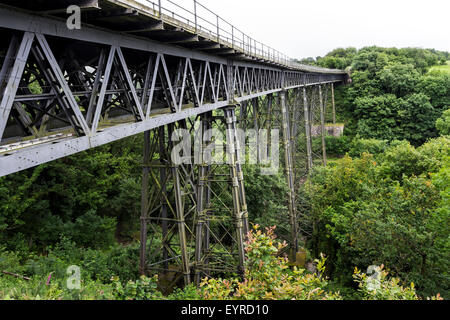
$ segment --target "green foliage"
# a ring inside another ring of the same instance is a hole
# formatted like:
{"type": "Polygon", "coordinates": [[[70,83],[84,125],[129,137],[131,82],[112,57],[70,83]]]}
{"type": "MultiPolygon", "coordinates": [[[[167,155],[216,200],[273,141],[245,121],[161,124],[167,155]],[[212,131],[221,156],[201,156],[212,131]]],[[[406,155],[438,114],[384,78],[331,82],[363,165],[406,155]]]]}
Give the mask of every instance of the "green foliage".
{"type": "MultiPolygon", "coordinates": [[[[340,299],[339,293],[326,292],[328,281],[320,275],[306,274],[304,269],[296,269],[290,270],[288,266],[288,259],[285,257],[277,257],[277,253],[287,244],[278,242],[274,234],[275,227],[269,228],[263,233],[257,224],[250,233],[246,247],[246,269],[243,281],[236,279],[227,280],[217,279],[204,280],[201,286],[201,291],[204,299],[221,300],[302,300],[340,299]]],[[[319,272],[323,272],[325,260],[323,259],[317,263],[319,272]]]]}
{"type": "Polygon", "coordinates": [[[408,140],[415,145],[419,145],[435,135],[435,126],[436,112],[430,103],[428,97],[422,94],[413,94],[406,99],[398,98],[394,95],[389,94],[373,97],[362,97],[356,99],[355,116],[359,118],[357,132],[360,137],[365,139],[369,139],[373,138],[381,140],[408,140]]]}
{"type": "Polygon", "coordinates": [[[413,65],[409,64],[391,64],[386,66],[376,74],[381,88],[385,93],[389,94],[393,94],[399,97],[403,97],[413,92],[415,87],[419,80],[420,75],[413,65]]]}
{"type": "Polygon", "coordinates": [[[80,290],[68,290],[63,280],[53,279],[50,285],[46,283],[47,277],[34,277],[30,280],[17,279],[12,277],[0,276],[0,299],[5,300],[108,300],[113,299],[112,290],[110,287],[99,282],[88,280],[82,282],[80,290]]]}
{"type": "Polygon", "coordinates": [[[92,250],[88,250],[84,253],[83,260],[83,269],[91,278],[102,281],[104,283],[108,283],[113,276],[116,276],[125,281],[137,279],[139,276],[138,264],[139,258],[139,246],[135,244],[128,246],[124,246],[118,245],[107,251],[100,254],[98,251],[92,250]]]}
{"type": "Polygon", "coordinates": [[[98,216],[93,210],[91,210],[76,219],[74,223],[66,223],[64,227],[68,230],[64,233],[76,241],[78,245],[85,247],[100,248],[98,249],[107,248],[114,244],[115,240],[114,236],[116,228],[116,219],[114,218],[98,216]]]}
{"type": "Polygon", "coordinates": [[[445,110],[445,107],[450,105],[450,73],[445,74],[437,72],[433,72],[425,75],[421,77],[419,81],[415,90],[417,93],[421,93],[425,95],[430,98],[430,102],[433,107],[441,111],[445,110]]]}
{"type": "Polygon", "coordinates": [[[450,154],[450,139],[443,137],[431,141],[417,149],[406,142],[395,142],[375,159],[372,155],[363,153],[361,158],[352,159],[347,156],[331,167],[317,168],[306,186],[306,190],[311,202],[311,213],[314,224],[314,233],[309,244],[315,256],[321,251],[327,254],[330,264],[328,272],[334,279],[350,285],[352,276],[347,272],[353,265],[362,268],[375,264],[386,264],[395,276],[401,277],[404,281],[416,283],[420,295],[425,296],[433,295],[438,292],[447,297],[450,280],[448,273],[449,241],[448,184],[447,167],[450,154]]]}
{"type": "Polygon", "coordinates": [[[0,241],[10,249],[22,251],[28,249],[43,252],[47,246],[56,244],[62,234],[71,239],[79,245],[94,248],[106,248],[114,244],[114,234],[116,230],[116,223],[121,226],[127,221],[135,219],[139,210],[140,173],[136,164],[140,163],[141,155],[136,151],[129,150],[138,138],[133,138],[46,164],[0,179],[0,241]]]}
{"type": "Polygon", "coordinates": [[[143,276],[138,280],[134,281],[128,281],[124,286],[118,277],[115,277],[112,279],[113,289],[112,293],[115,300],[159,300],[163,298],[163,296],[157,289],[157,284],[158,280],[157,276],[150,278],[143,276]]]}
{"type": "Polygon", "coordinates": [[[319,59],[317,64],[322,67],[333,69],[339,69],[344,70],[352,64],[352,60],[357,53],[357,48],[339,48],[334,50],[329,53],[324,57],[319,59]]]}
{"type": "Polygon", "coordinates": [[[389,144],[387,140],[367,139],[353,139],[349,152],[349,157],[359,157],[363,155],[363,153],[368,153],[374,155],[378,155],[384,152],[387,148],[389,144]]]}
{"type": "Polygon", "coordinates": [[[325,57],[318,60],[318,64],[323,66],[332,65],[328,62],[335,58],[351,60],[345,64],[351,65],[351,85],[339,88],[336,92],[337,113],[346,124],[346,135],[355,136],[366,139],[395,140],[407,140],[417,147],[429,139],[439,136],[434,124],[446,106],[450,105],[450,74],[436,71],[426,72],[432,67],[448,57],[449,53],[428,49],[407,48],[403,49],[372,47],[367,47],[355,52],[351,47],[346,54],[346,50],[339,50],[337,55],[331,53],[325,57]]]}
{"type": "Polygon", "coordinates": [[[403,287],[399,284],[401,280],[397,278],[387,279],[388,274],[381,265],[378,276],[374,281],[356,268],[353,276],[355,280],[359,285],[359,290],[363,295],[363,300],[419,300],[414,288],[414,284],[411,283],[410,287],[403,287]]]}
{"type": "MultiPolygon", "coordinates": [[[[340,293],[331,290],[332,286],[324,276],[326,260],[323,255],[320,259],[315,261],[318,270],[317,274],[310,274],[303,269],[289,268],[287,258],[278,256],[278,252],[287,244],[275,240],[274,228],[267,228],[265,232],[260,231],[259,226],[255,226],[250,234],[246,247],[246,268],[243,280],[235,279],[206,279],[202,282],[200,292],[203,299],[213,300],[342,300],[340,293]]],[[[371,287],[366,275],[355,269],[354,280],[359,286],[360,293],[353,296],[363,300],[419,300],[413,284],[405,288],[401,286],[399,278],[388,278],[387,273],[381,268],[375,289],[371,287]]],[[[440,299],[439,294],[433,299],[440,299]]]]}
{"type": "Polygon", "coordinates": [[[436,126],[439,131],[442,135],[450,135],[450,109],[447,109],[443,114],[441,118],[439,118],[436,122],[436,126]]]}
{"type": "Polygon", "coordinates": [[[287,193],[287,189],[286,180],[282,174],[282,173],[275,175],[262,175],[260,168],[248,165],[243,167],[245,176],[246,178],[244,182],[245,184],[246,198],[248,204],[249,220],[264,227],[266,227],[277,224],[280,224],[278,213],[287,210],[285,200],[278,195],[287,193]]]}
{"type": "MultiPolygon", "coordinates": [[[[341,156],[346,154],[350,149],[352,138],[347,136],[339,136],[341,137],[330,136],[326,135],[325,138],[325,143],[326,147],[327,155],[332,156],[341,156]]],[[[313,147],[313,151],[320,154],[322,151],[322,143],[321,138],[314,138],[312,141],[313,147]]]]}

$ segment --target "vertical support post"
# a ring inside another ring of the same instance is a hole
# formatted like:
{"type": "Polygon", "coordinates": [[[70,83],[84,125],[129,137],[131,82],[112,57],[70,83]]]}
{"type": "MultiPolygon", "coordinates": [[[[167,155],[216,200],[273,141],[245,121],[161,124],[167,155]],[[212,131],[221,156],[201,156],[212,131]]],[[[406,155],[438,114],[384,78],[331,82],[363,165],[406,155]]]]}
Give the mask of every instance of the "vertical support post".
{"type": "MultiPolygon", "coordinates": [[[[208,276],[210,275],[209,266],[210,239],[210,226],[211,204],[212,195],[210,178],[211,176],[211,164],[210,162],[206,168],[205,176],[209,178],[207,179],[205,186],[206,191],[204,194],[204,211],[206,215],[206,220],[205,229],[203,233],[204,241],[204,252],[206,256],[203,262],[205,266],[204,273],[208,276]]],[[[205,144],[212,142],[213,137],[212,136],[212,131],[208,130],[212,128],[213,115],[212,111],[207,114],[206,125],[208,129],[207,133],[205,137],[205,144]]]]}
{"type": "Polygon", "coordinates": [[[331,83],[332,99],[332,110],[333,120],[333,124],[336,125],[336,117],[335,100],[334,83],[331,83]]]}
{"type": "MultiPolygon", "coordinates": [[[[248,208],[246,200],[246,196],[244,182],[244,176],[242,167],[241,154],[241,148],[244,148],[244,156],[245,154],[245,145],[243,146],[240,145],[240,140],[238,135],[237,126],[236,120],[235,109],[233,109],[233,121],[234,119],[233,127],[235,143],[236,170],[238,175],[240,208],[242,214],[243,224],[243,235],[245,240],[247,235],[250,230],[249,226],[248,213],[248,208]]],[[[259,153],[259,147],[258,150],[259,153]]]]}
{"type": "Polygon", "coordinates": [[[150,159],[150,131],[146,131],[144,134],[143,159],[142,189],[141,206],[141,215],[140,222],[141,226],[140,231],[140,266],[139,270],[141,276],[146,274],[146,254],[147,250],[146,246],[147,240],[147,223],[149,208],[148,209],[149,203],[149,173],[150,169],[149,165],[150,159]]]}
{"type": "MultiPolygon", "coordinates": [[[[256,144],[259,146],[260,143],[259,138],[259,126],[258,122],[259,102],[259,98],[257,97],[252,100],[253,114],[253,128],[256,132],[257,133],[256,138],[256,144]]],[[[256,158],[259,162],[259,159],[261,159],[259,152],[259,148],[257,150],[256,158]]]]}
{"type": "Polygon", "coordinates": [[[323,163],[325,167],[327,164],[326,144],[325,138],[326,134],[325,125],[325,108],[323,98],[322,87],[323,86],[319,85],[319,104],[320,110],[321,124],[321,128],[322,148],[323,163]]]}
{"type": "MultiPolygon", "coordinates": [[[[185,285],[190,284],[190,268],[189,257],[187,247],[187,240],[185,226],[184,205],[182,197],[182,190],[179,172],[179,166],[173,163],[171,167],[173,180],[175,200],[176,210],[176,218],[178,226],[178,232],[180,244],[180,248],[182,260],[182,270],[184,275],[184,279],[185,285]]],[[[174,130],[174,125],[169,123],[169,138],[171,137],[174,130]]],[[[169,145],[171,148],[171,141],[169,145]]]]}
{"type": "Polygon", "coordinates": [[[217,23],[217,41],[220,42],[220,34],[219,19],[220,19],[218,15],[216,15],[217,23]]]}
{"type": "Polygon", "coordinates": [[[311,127],[309,109],[307,96],[306,87],[303,87],[303,100],[304,112],[305,128],[306,138],[307,160],[307,168],[308,172],[310,172],[313,166],[312,152],[311,135],[311,127]]]}
{"type": "Polygon", "coordinates": [[[162,203],[161,204],[162,231],[163,256],[164,266],[164,270],[168,270],[169,268],[167,244],[168,232],[168,207],[167,198],[168,200],[166,181],[167,183],[167,164],[164,158],[166,145],[165,140],[165,126],[161,126],[158,130],[159,140],[160,167],[160,180],[162,189],[161,190],[162,203]]]}
{"type": "Polygon", "coordinates": [[[197,12],[197,2],[198,1],[194,0],[194,11],[195,27],[195,31],[197,34],[198,28],[197,12]]]}
{"type": "Polygon", "coordinates": [[[234,26],[232,26],[232,47],[234,50],[234,26]]]}
{"type": "Polygon", "coordinates": [[[208,222],[209,199],[208,194],[209,189],[208,185],[208,180],[209,168],[207,163],[205,163],[204,155],[204,151],[206,147],[206,135],[211,128],[211,122],[212,120],[211,113],[206,113],[201,116],[202,120],[201,124],[200,137],[201,141],[196,142],[202,146],[200,151],[199,158],[201,162],[199,166],[199,172],[197,188],[197,215],[198,215],[196,227],[195,269],[195,280],[196,285],[199,285],[201,280],[201,272],[204,271],[205,262],[202,258],[202,254],[204,250],[208,250],[206,241],[210,237],[206,237],[207,229],[205,226],[208,222]],[[205,243],[205,248],[203,246],[205,243]]]}
{"type": "Polygon", "coordinates": [[[294,178],[293,174],[292,155],[291,145],[290,140],[289,119],[288,112],[286,104],[286,92],[284,89],[280,94],[282,117],[283,138],[285,155],[285,168],[287,179],[288,186],[289,190],[289,199],[288,197],[289,210],[291,229],[292,253],[295,254],[298,250],[298,235],[297,218],[295,196],[294,178]]]}
{"type": "Polygon", "coordinates": [[[161,0],[158,0],[158,9],[159,19],[162,20],[162,13],[161,0]]]}
{"type": "Polygon", "coordinates": [[[245,131],[246,131],[247,127],[247,106],[248,102],[247,101],[243,101],[240,105],[240,128],[245,131]]]}
{"type": "Polygon", "coordinates": [[[244,272],[245,251],[244,250],[244,228],[245,220],[244,214],[241,210],[240,180],[239,167],[237,159],[237,151],[235,139],[236,120],[235,113],[235,106],[229,106],[224,108],[227,136],[227,143],[228,163],[230,170],[232,185],[233,211],[234,211],[236,227],[236,238],[238,249],[239,264],[238,271],[242,276],[244,272]]]}
{"type": "Polygon", "coordinates": [[[294,107],[291,113],[292,117],[291,126],[291,138],[293,157],[293,162],[292,164],[295,169],[295,157],[297,150],[297,146],[298,124],[298,119],[300,111],[300,89],[296,89],[295,91],[294,89],[294,107]]]}

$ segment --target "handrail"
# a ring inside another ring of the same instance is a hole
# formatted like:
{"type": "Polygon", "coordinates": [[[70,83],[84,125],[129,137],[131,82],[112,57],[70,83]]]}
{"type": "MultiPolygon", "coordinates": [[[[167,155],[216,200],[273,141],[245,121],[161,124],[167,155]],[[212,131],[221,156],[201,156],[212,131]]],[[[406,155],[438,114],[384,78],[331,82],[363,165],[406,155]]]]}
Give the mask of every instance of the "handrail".
{"type": "Polygon", "coordinates": [[[262,60],[292,69],[323,73],[323,72],[336,73],[344,73],[341,70],[329,69],[300,64],[281,52],[252,38],[242,31],[196,0],[185,0],[192,1],[192,9],[188,9],[184,7],[172,0],[137,0],[141,3],[148,5],[148,7],[153,9],[153,12],[148,12],[163,21],[175,23],[179,22],[183,24],[182,26],[197,34],[207,37],[238,52],[257,59],[262,60]]]}

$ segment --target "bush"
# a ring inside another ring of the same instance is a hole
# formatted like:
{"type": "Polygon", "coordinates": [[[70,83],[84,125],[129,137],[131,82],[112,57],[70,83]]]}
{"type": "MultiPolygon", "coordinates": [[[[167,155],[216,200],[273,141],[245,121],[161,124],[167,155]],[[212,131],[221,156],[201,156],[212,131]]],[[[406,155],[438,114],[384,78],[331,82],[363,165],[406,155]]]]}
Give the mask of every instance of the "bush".
{"type": "Polygon", "coordinates": [[[363,273],[356,268],[353,276],[355,280],[359,285],[359,290],[362,294],[363,300],[420,300],[416,293],[413,282],[409,287],[403,287],[399,284],[401,279],[396,278],[388,279],[388,273],[383,268],[383,266],[377,268],[376,274],[374,278],[368,277],[367,274],[363,273]]]}
{"type": "Polygon", "coordinates": [[[326,136],[325,138],[327,154],[331,156],[342,156],[349,152],[351,144],[352,138],[345,136],[336,137],[332,136],[326,136]]]}
{"type": "MultiPolygon", "coordinates": [[[[204,299],[213,300],[305,300],[332,299],[340,299],[339,294],[326,291],[328,283],[326,279],[320,275],[306,274],[305,270],[296,268],[290,270],[288,264],[288,259],[285,257],[277,257],[277,253],[286,246],[286,243],[281,243],[277,241],[274,233],[275,227],[266,229],[266,232],[262,232],[257,224],[250,233],[246,246],[246,265],[244,280],[234,279],[227,280],[217,279],[204,280],[201,285],[201,291],[204,299]]],[[[319,273],[323,273],[325,260],[323,258],[318,264],[319,273]]]]}
{"type": "Polygon", "coordinates": [[[348,271],[355,266],[363,268],[373,264],[386,264],[394,275],[409,283],[414,282],[417,286],[418,296],[430,296],[438,292],[447,298],[450,281],[448,274],[449,244],[448,175],[446,171],[450,155],[449,138],[442,137],[430,141],[419,148],[415,148],[405,141],[394,143],[376,158],[364,152],[362,157],[353,159],[346,157],[336,162],[334,166],[316,168],[305,187],[311,206],[308,219],[313,225],[313,233],[307,243],[316,258],[320,252],[326,252],[329,262],[328,275],[349,287],[352,283],[352,278],[348,271]]]}
{"type": "Polygon", "coordinates": [[[139,278],[139,270],[137,261],[139,261],[139,246],[136,244],[129,246],[124,246],[118,245],[104,253],[93,250],[89,250],[85,252],[82,264],[83,269],[89,274],[92,279],[100,280],[104,283],[109,283],[112,277],[116,276],[123,281],[135,280],[139,278]]]}
{"type": "Polygon", "coordinates": [[[441,135],[450,135],[450,108],[443,113],[442,117],[437,120],[436,123],[436,127],[439,131],[441,135]]]}
{"type": "Polygon", "coordinates": [[[80,246],[88,248],[101,249],[105,249],[113,245],[115,242],[116,219],[107,217],[102,217],[96,214],[95,210],[91,210],[79,217],[78,217],[73,224],[66,224],[66,234],[80,246]]]}
{"type": "Polygon", "coordinates": [[[162,294],[157,290],[157,284],[158,280],[157,276],[150,278],[143,276],[138,280],[134,281],[128,281],[124,286],[118,277],[115,277],[112,279],[113,283],[113,289],[112,293],[115,300],[159,300],[163,298],[162,294]]]}
{"type": "Polygon", "coordinates": [[[357,139],[357,138],[352,141],[351,146],[349,150],[349,154],[352,158],[359,157],[364,153],[368,153],[374,155],[378,155],[384,152],[387,148],[389,144],[387,140],[367,139],[357,139]]]}
{"type": "MultiPolygon", "coordinates": [[[[325,135],[325,141],[327,156],[339,157],[344,155],[350,150],[351,142],[352,138],[347,136],[336,137],[325,135]]],[[[318,154],[322,154],[322,141],[321,137],[316,137],[312,139],[312,144],[313,152],[318,154]]]]}

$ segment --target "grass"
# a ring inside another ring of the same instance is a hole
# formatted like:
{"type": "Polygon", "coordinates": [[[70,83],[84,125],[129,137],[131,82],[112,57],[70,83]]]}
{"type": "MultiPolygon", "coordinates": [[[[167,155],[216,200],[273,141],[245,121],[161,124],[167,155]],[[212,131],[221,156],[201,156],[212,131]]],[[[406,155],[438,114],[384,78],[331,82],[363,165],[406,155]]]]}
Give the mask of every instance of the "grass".
{"type": "Polygon", "coordinates": [[[434,66],[430,68],[429,72],[438,71],[448,73],[450,74],[450,60],[448,61],[447,61],[445,65],[440,65],[434,66]]]}

